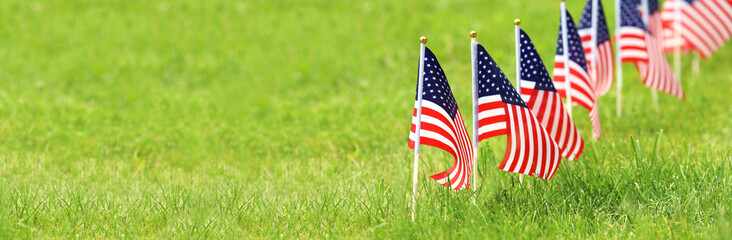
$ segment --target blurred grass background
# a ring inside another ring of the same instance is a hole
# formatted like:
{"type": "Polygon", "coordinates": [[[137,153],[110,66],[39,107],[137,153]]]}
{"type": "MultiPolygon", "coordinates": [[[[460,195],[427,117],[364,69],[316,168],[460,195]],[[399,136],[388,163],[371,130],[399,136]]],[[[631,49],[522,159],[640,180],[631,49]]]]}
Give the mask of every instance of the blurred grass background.
{"type": "MultiPolygon", "coordinates": [[[[682,80],[688,98],[684,102],[660,93],[660,111],[651,108],[649,90],[642,86],[632,65],[625,65],[624,116],[616,118],[614,89],[600,100],[603,137],[599,142],[589,141],[591,128],[585,110],[576,107],[573,116],[588,142],[583,157],[577,162],[564,161],[553,180],[545,181],[529,178],[519,185],[517,175],[496,171],[505,143],[504,136],[482,143],[479,173],[482,179],[473,206],[470,191],[450,192],[426,177],[448,168],[453,160],[437,149],[425,148],[421,173],[419,221],[409,221],[412,151],[406,147],[415,86],[419,36],[424,35],[443,66],[462,112],[470,111],[469,31],[478,30],[478,38],[513,81],[513,19],[519,16],[547,65],[553,65],[559,18],[559,3],[524,1],[289,1],[285,0],[209,1],[196,0],[166,1],[110,0],[36,1],[3,0],[0,11],[0,238],[321,238],[330,237],[367,238],[729,238],[732,201],[732,118],[730,107],[732,51],[728,45],[701,66],[701,75],[690,75],[690,55],[685,56],[682,80]]],[[[585,1],[568,0],[568,10],[578,20],[585,1]]],[[[613,16],[613,1],[605,1],[606,16],[613,16]]]]}

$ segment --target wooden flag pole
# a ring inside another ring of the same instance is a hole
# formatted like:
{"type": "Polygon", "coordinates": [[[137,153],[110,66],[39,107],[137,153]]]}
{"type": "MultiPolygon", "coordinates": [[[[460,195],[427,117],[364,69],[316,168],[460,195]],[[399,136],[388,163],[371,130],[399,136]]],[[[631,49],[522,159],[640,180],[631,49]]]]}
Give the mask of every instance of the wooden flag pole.
{"type": "Polygon", "coordinates": [[[619,119],[622,115],[622,86],[623,80],[622,73],[621,48],[620,43],[621,33],[620,35],[621,21],[620,23],[621,18],[620,14],[621,10],[621,0],[615,0],[615,8],[616,6],[615,14],[615,18],[616,26],[615,30],[616,52],[615,56],[616,58],[616,105],[616,114],[619,119]]]}
{"type": "MultiPolygon", "coordinates": [[[[593,93],[597,87],[599,75],[597,69],[597,55],[598,51],[597,46],[598,43],[597,38],[598,26],[599,16],[598,18],[599,10],[599,0],[592,0],[591,21],[591,37],[592,45],[591,44],[592,52],[591,61],[592,61],[591,65],[592,71],[592,75],[593,93]]],[[[594,136],[595,132],[593,130],[593,140],[595,141],[599,140],[597,136],[594,136]]],[[[575,159],[575,153],[570,157],[570,161],[571,160],[575,159]]],[[[595,105],[599,104],[599,101],[595,100],[595,105]]],[[[599,96],[596,97],[599,99],[599,96]]]]}
{"type": "MultiPolygon", "coordinates": [[[[515,27],[515,44],[516,78],[516,85],[517,91],[520,97],[522,98],[524,97],[520,94],[522,93],[521,86],[521,78],[520,51],[521,47],[520,36],[520,26],[521,20],[517,17],[514,21],[515,27]]],[[[519,175],[519,180],[521,184],[523,181],[523,175],[519,175]]]]}
{"type": "Polygon", "coordinates": [[[682,61],[681,54],[681,49],[683,42],[681,38],[681,33],[682,29],[681,22],[681,3],[677,2],[674,9],[674,39],[675,43],[674,48],[674,62],[675,74],[681,83],[682,66],[681,59],[682,61]]]}
{"type": "Polygon", "coordinates": [[[591,63],[592,69],[592,73],[593,81],[596,86],[598,78],[597,67],[597,34],[598,18],[599,20],[598,13],[598,0],[592,0],[591,24],[591,29],[592,53],[591,57],[592,65],[591,63]]]}
{"type": "Polygon", "coordinates": [[[520,30],[521,32],[520,25],[521,21],[518,17],[514,20],[515,28],[515,54],[516,60],[515,58],[516,66],[516,78],[517,90],[519,94],[520,97],[521,95],[521,75],[520,54],[521,45],[520,38],[520,30]]]}
{"type": "Polygon", "coordinates": [[[420,54],[418,75],[417,106],[417,118],[415,134],[416,135],[415,142],[414,150],[413,179],[412,212],[411,213],[412,221],[414,221],[416,212],[416,204],[418,177],[419,156],[420,142],[421,119],[422,113],[422,99],[424,71],[425,51],[425,45],[427,41],[426,37],[423,36],[419,39],[420,43],[420,54]]]}
{"type": "MultiPolygon", "coordinates": [[[[650,7],[648,1],[649,0],[641,0],[641,6],[644,11],[642,16],[644,24],[645,24],[647,28],[649,25],[649,21],[650,7]]],[[[652,102],[655,110],[657,111],[659,110],[658,99],[658,95],[656,90],[652,88],[650,90],[651,92],[652,102]]]]}
{"type": "Polygon", "coordinates": [[[563,47],[564,68],[565,82],[565,94],[566,94],[568,113],[571,120],[572,117],[572,103],[571,86],[570,65],[568,43],[568,28],[567,19],[566,12],[567,14],[565,0],[561,0],[560,4],[561,18],[562,39],[563,47]]]}
{"type": "Polygon", "coordinates": [[[654,108],[654,110],[658,111],[659,110],[658,95],[656,90],[655,89],[651,89],[651,95],[654,108]]]}
{"type": "MultiPolygon", "coordinates": [[[[473,113],[473,134],[472,138],[473,144],[473,150],[472,175],[472,186],[474,193],[477,189],[477,166],[479,142],[478,141],[478,90],[477,83],[478,85],[477,76],[477,41],[476,43],[477,32],[472,30],[469,34],[471,38],[471,56],[472,90],[472,99],[473,103],[472,107],[473,113]]],[[[472,198],[473,203],[475,203],[475,193],[472,198]]]]}
{"type": "Polygon", "coordinates": [[[692,60],[692,74],[695,78],[699,73],[700,62],[700,58],[699,54],[694,54],[694,56],[692,60]]]}

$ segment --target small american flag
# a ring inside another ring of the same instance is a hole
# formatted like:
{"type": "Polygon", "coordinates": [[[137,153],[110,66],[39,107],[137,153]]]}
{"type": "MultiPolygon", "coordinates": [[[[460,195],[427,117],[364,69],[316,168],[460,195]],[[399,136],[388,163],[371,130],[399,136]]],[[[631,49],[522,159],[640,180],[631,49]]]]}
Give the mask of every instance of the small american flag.
{"type": "Polygon", "coordinates": [[[669,52],[673,52],[677,46],[685,51],[692,50],[697,52],[704,58],[708,58],[732,37],[732,2],[721,0],[666,0],[663,5],[662,18],[663,35],[664,41],[664,51],[669,52]],[[677,29],[677,7],[681,13],[678,17],[681,29],[677,29]],[[680,39],[677,39],[677,30],[679,30],[680,39]]]}
{"type": "MultiPolygon", "coordinates": [[[[439,183],[457,190],[469,188],[473,157],[472,142],[467,132],[456,102],[444,73],[434,54],[429,49],[425,47],[425,58],[419,60],[424,62],[423,93],[420,138],[420,144],[439,148],[453,155],[455,159],[454,165],[447,171],[431,176],[435,180],[439,183]]],[[[418,102],[415,101],[411,129],[409,137],[409,147],[414,149],[415,145],[418,102]]]]}
{"type": "Polygon", "coordinates": [[[559,37],[557,43],[557,50],[555,58],[554,75],[555,86],[562,97],[566,98],[566,79],[564,67],[568,63],[570,69],[570,73],[571,93],[572,103],[576,103],[589,111],[589,115],[593,126],[593,135],[596,139],[600,137],[601,129],[599,114],[597,107],[594,89],[587,71],[587,64],[581,39],[571,16],[568,11],[566,14],[567,18],[567,30],[568,46],[569,50],[565,52],[563,48],[562,31],[562,27],[566,25],[560,23],[559,37]],[[568,54],[569,62],[565,64],[565,59],[564,54],[568,54]]]}
{"type": "Polygon", "coordinates": [[[556,90],[549,74],[545,66],[528,35],[524,31],[520,31],[520,60],[521,66],[520,79],[521,93],[524,100],[528,99],[527,104],[531,110],[557,144],[561,151],[563,157],[569,159],[575,159],[580,157],[584,147],[584,142],[575,125],[564,107],[559,94],[556,90]]]}
{"type": "Polygon", "coordinates": [[[645,85],[654,89],[665,92],[682,99],[685,97],[682,87],[672,72],[668,63],[654,38],[650,36],[648,30],[645,26],[632,0],[620,0],[620,18],[621,28],[616,30],[620,36],[618,43],[621,49],[619,54],[623,62],[634,62],[639,71],[645,85]]]}
{"type": "Polygon", "coordinates": [[[581,38],[584,49],[589,71],[591,73],[595,72],[595,76],[589,75],[594,78],[593,84],[595,96],[598,97],[605,95],[610,89],[613,82],[614,75],[614,60],[613,49],[605,16],[601,1],[598,0],[597,21],[596,31],[595,35],[597,39],[592,40],[592,16],[593,12],[592,5],[592,0],[588,0],[580,21],[578,31],[581,38]],[[597,51],[596,57],[597,61],[593,63],[594,56],[593,47],[596,47],[597,51]]]}
{"type": "Polygon", "coordinates": [[[496,136],[507,135],[507,148],[502,161],[498,169],[505,171],[539,177],[548,180],[554,175],[561,161],[560,149],[541,124],[537,120],[503,73],[482,45],[477,45],[478,106],[479,136],[479,141],[496,136]]]}

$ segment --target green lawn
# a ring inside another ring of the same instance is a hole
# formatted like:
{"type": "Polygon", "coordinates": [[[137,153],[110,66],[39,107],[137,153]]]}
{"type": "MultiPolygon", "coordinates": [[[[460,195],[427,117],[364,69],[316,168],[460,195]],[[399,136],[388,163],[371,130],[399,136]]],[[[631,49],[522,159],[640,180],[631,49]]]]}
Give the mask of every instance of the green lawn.
{"type": "MultiPolygon", "coordinates": [[[[477,192],[447,190],[427,177],[450,167],[452,157],[438,149],[424,146],[420,172],[418,218],[410,221],[412,151],[407,146],[417,73],[418,37],[424,35],[443,66],[465,117],[470,110],[469,30],[478,30],[478,38],[513,81],[513,18],[520,17],[548,66],[553,64],[559,17],[559,4],[530,1],[386,1],[182,0],[160,1],[132,0],[84,0],[62,1],[3,0],[0,4],[0,238],[324,238],[328,237],[400,239],[471,238],[623,238],[732,238],[732,58],[732,45],[701,64],[701,74],[691,77],[691,55],[685,56],[682,80],[688,98],[684,101],[660,93],[660,110],[652,108],[649,90],[642,85],[633,66],[625,64],[623,118],[615,117],[615,89],[600,99],[603,136],[599,142],[592,141],[588,111],[575,107],[573,115],[586,141],[585,152],[577,162],[564,161],[551,181],[527,177],[521,185],[517,175],[496,170],[505,147],[505,136],[482,142],[477,192]]],[[[570,0],[568,9],[578,20],[585,1],[570,0]]],[[[613,16],[612,1],[604,0],[608,16],[613,16]]]]}

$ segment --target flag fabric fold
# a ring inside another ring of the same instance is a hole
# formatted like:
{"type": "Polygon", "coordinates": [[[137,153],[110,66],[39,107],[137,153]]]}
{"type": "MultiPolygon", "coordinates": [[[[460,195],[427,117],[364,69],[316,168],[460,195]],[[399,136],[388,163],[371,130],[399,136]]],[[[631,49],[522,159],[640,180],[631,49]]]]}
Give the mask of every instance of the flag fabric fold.
{"type": "Polygon", "coordinates": [[[523,98],[535,116],[557,144],[561,151],[561,155],[565,158],[574,160],[580,157],[584,147],[584,142],[578,130],[566,110],[547,70],[542,60],[528,35],[524,31],[520,31],[520,69],[521,93],[523,98]]]}
{"type": "MultiPolygon", "coordinates": [[[[445,75],[436,57],[429,49],[425,47],[425,58],[419,60],[424,62],[423,81],[423,92],[418,94],[422,94],[422,111],[420,137],[420,144],[436,147],[450,153],[455,159],[453,166],[447,171],[430,176],[436,181],[444,186],[457,190],[470,188],[470,179],[473,161],[473,147],[454,97],[445,75]]],[[[411,129],[409,137],[409,147],[414,149],[415,145],[418,101],[415,101],[411,129]]]]}
{"type": "Polygon", "coordinates": [[[482,45],[477,44],[477,51],[478,103],[479,141],[489,138],[503,135],[507,135],[507,147],[503,159],[498,168],[500,170],[533,176],[549,180],[553,177],[561,161],[560,149],[513,87],[504,74],[482,45]]]}
{"type": "Polygon", "coordinates": [[[567,20],[566,24],[560,22],[559,34],[555,59],[554,72],[553,70],[555,86],[561,97],[567,98],[567,89],[566,78],[570,79],[570,92],[573,104],[577,104],[588,110],[593,129],[593,135],[596,139],[600,137],[601,129],[599,114],[597,107],[597,100],[592,82],[587,70],[587,64],[583,45],[577,29],[569,12],[566,12],[567,20]],[[567,26],[568,51],[563,48],[562,30],[563,26],[567,26]],[[565,65],[569,65],[569,76],[565,76],[565,65]],[[568,54],[568,62],[565,62],[565,54],[568,54]]]}
{"type": "Polygon", "coordinates": [[[613,46],[610,40],[610,36],[602,3],[598,0],[597,19],[597,26],[593,28],[592,23],[593,11],[592,0],[588,0],[580,20],[578,28],[578,32],[580,36],[584,50],[588,68],[593,83],[595,96],[598,97],[605,95],[610,89],[612,85],[614,76],[614,63],[613,46]],[[592,39],[594,28],[596,39],[592,39]],[[597,48],[597,53],[593,53],[594,48],[597,48]],[[596,59],[595,63],[592,62],[596,59]]]}
{"type": "Polygon", "coordinates": [[[636,8],[632,0],[621,0],[620,7],[620,29],[616,29],[620,38],[616,41],[620,48],[619,56],[623,62],[631,62],[635,64],[645,85],[654,89],[665,92],[673,96],[684,99],[685,97],[682,87],[673,73],[662,51],[655,39],[650,34],[648,28],[644,25],[640,15],[636,8]]]}

